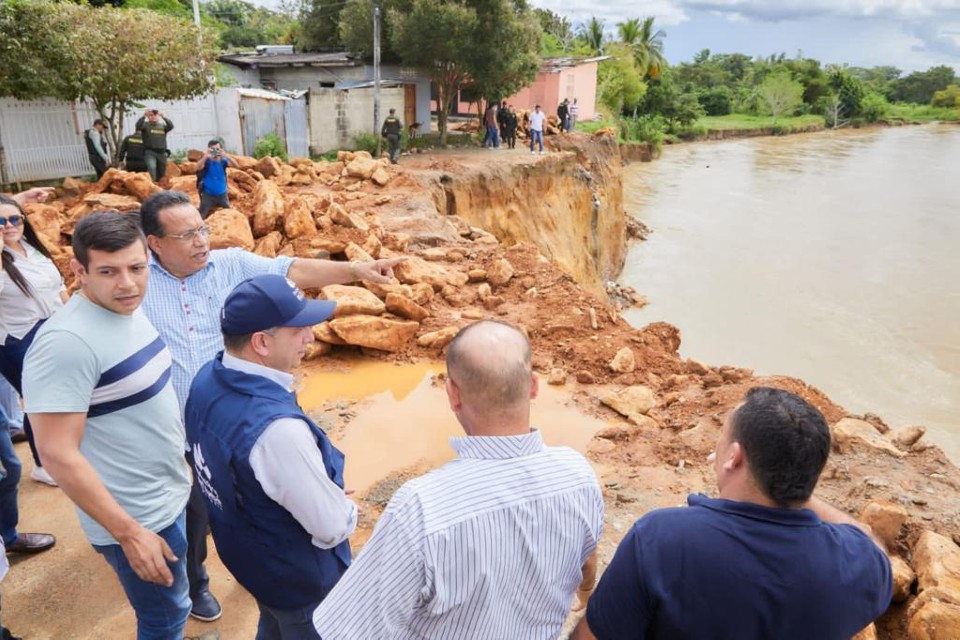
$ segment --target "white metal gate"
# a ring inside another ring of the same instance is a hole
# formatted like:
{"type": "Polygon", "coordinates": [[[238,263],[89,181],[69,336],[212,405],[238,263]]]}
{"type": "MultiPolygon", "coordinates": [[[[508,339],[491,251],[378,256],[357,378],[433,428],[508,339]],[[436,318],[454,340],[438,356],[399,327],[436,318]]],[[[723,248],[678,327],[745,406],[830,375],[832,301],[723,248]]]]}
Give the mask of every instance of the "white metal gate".
{"type": "MultiPolygon", "coordinates": [[[[24,101],[0,97],[0,184],[10,184],[93,174],[82,134],[98,116],[91,104],[47,99],[24,101]]],[[[204,148],[211,138],[224,137],[228,148],[237,148],[239,141],[231,133],[236,127],[230,120],[236,121],[237,106],[229,99],[222,100],[219,113],[216,95],[210,95],[191,100],[147,103],[149,107],[160,109],[175,125],[168,137],[168,146],[173,151],[204,148]]],[[[142,115],[140,111],[126,114],[122,136],[132,133],[137,119],[142,115]]]]}
{"type": "Polygon", "coordinates": [[[307,114],[306,95],[299,98],[292,99],[285,103],[286,142],[288,155],[292,157],[309,157],[309,131],[307,114]]]}
{"type": "Polygon", "coordinates": [[[270,133],[276,133],[282,142],[286,145],[285,112],[285,103],[291,101],[287,98],[279,96],[266,98],[247,94],[252,90],[244,89],[240,91],[240,113],[241,129],[243,133],[243,148],[246,155],[252,156],[257,140],[270,133]]]}

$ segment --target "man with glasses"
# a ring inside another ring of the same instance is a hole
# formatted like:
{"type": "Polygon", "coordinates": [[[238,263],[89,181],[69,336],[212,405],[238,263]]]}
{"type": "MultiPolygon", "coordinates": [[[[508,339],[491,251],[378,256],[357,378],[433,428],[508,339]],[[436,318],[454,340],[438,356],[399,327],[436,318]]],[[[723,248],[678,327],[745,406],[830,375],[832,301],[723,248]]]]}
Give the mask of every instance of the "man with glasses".
{"type": "MultiPolygon", "coordinates": [[[[383,283],[391,282],[393,267],[404,258],[386,259],[363,263],[284,257],[270,259],[236,248],[210,251],[208,238],[210,231],[186,194],[176,191],[159,191],[146,199],[141,208],[141,219],[151,253],[149,286],[142,306],[170,350],[173,361],[172,378],[182,412],[186,403],[191,383],[199,369],[225,348],[220,325],[220,311],[229,292],[244,280],[263,274],[284,275],[303,289],[362,280],[383,283]]],[[[208,516],[195,480],[187,510],[187,569],[193,606],[190,614],[199,620],[212,621],[221,617],[221,605],[209,591],[209,579],[203,564],[207,555],[206,539],[208,516]]]]}

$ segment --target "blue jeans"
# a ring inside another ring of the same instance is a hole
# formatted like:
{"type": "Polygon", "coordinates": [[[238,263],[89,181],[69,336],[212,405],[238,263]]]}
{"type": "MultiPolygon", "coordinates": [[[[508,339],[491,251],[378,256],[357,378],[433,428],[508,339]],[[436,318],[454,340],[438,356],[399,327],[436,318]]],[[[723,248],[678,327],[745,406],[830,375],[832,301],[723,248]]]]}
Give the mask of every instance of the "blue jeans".
{"type": "Polygon", "coordinates": [[[543,131],[531,130],[530,145],[530,149],[533,153],[536,144],[539,143],[539,151],[543,152],[543,131]]]}
{"type": "Polygon", "coordinates": [[[173,586],[167,587],[141,580],[134,571],[119,544],[98,546],[94,545],[95,550],[103,556],[117,574],[137,618],[137,640],[181,640],[191,606],[184,558],[187,550],[185,531],[185,516],[182,512],[174,523],[159,532],[177,557],[179,561],[167,564],[174,577],[173,586]]]}
{"type": "Polygon", "coordinates": [[[22,428],[24,416],[19,403],[19,394],[0,373],[0,424],[7,422],[10,429],[18,428],[22,428]]]}
{"type": "Polygon", "coordinates": [[[500,148],[500,143],[499,134],[496,126],[492,125],[487,125],[487,141],[486,146],[491,147],[500,148]]]}
{"type": "MultiPolygon", "coordinates": [[[[21,340],[8,335],[5,343],[0,348],[0,373],[18,393],[22,395],[22,375],[25,356],[37,333],[46,320],[40,320],[21,340]]],[[[23,421],[23,425],[36,467],[42,466],[34,440],[29,418],[25,415],[23,421]]]]}
{"type": "Polygon", "coordinates": [[[255,640],[320,640],[320,637],[313,623],[313,612],[320,603],[318,602],[296,610],[281,610],[268,607],[258,601],[260,616],[255,640]]]}
{"type": "Polygon", "coordinates": [[[22,465],[14,450],[9,431],[5,423],[0,430],[0,463],[3,467],[3,476],[0,480],[0,535],[2,535],[4,546],[8,547],[18,540],[17,527],[19,517],[18,506],[18,485],[21,477],[22,465]]]}

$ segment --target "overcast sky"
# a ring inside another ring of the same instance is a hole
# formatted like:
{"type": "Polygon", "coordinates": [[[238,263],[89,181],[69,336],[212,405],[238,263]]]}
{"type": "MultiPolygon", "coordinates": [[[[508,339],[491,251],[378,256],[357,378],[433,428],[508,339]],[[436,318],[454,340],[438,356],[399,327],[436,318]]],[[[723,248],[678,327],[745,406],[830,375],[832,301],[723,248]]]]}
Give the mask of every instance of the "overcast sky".
{"type": "Polygon", "coordinates": [[[567,17],[576,27],[594,16],[603,20],[610,33],[614,33],[616,23],[634,17],[655,16],[657,25],[668,34],[664,40],[666,57],[672,63],[691,60],[696,53],[707,47],[714,53],[744,53],[755,57],[784,52],[791,58],[799,52],[827,63],[846,63],[856,66],[894,65],[906,72],[925,69],[940,64],[951,65],[960,72],[960,0],[648,0],[641,2],[618,0],[532,0],[533,5],[550,9],[567,17]]]}

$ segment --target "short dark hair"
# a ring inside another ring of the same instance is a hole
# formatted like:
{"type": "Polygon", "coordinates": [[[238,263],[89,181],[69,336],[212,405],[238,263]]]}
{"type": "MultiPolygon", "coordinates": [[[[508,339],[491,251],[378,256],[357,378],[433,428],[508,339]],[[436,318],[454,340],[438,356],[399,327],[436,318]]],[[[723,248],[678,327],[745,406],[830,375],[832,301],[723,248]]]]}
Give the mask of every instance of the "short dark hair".
{"type": "Polygon", "coordinates": [[[780,507],[786,508],[805,503],[812,494],[829,455],[831,438],[829,428],[822,413],[799,396],[780,389],[765,387],[756,387],[749,390],[742,403],[731,416],[731,438],[743,448],[749,467],[761,491],[780,507]]]}
{"type": "Polygon", "coordinates": [[[253,335],[252,333],[240,335],[231,335],[224,333],[223,338],[224,346],[226,351],[235,352],[241,351],[250,341],[253,335]]]}
{"type": "Polygon", "coordinates": [[[218,137],[217,139],[213,139],[209,140],[208,144],[208,148],[212,147],[219,144],[222,144],[221,140],[218,137]]]}
{"type": "Polygon", "coordinates": [[[89,250],[94,250],[114,253],[128,247],[138,241],[146,247],[146,239],[141,228],[140,216],[136,212],[124,213],[113,210],[92,212],[79,220],[73,230],[72,245],[75,257],[85,269],[89,266],[89,250]]]}
{"type": "Polygon", "coordinates": [[[103,120],[98,118],[93,121],[93,125],[96,126],[96,125],[105,126],[103,120]]]}
{"type": "Polygon", "coordinates": [[[159,215],[162,210],[181,205],[193,205],[187,193],[173,190],[157,191],[146,198],[141,205],[140,214],[144,234],[163,237],[165,232],[159,220],[159,215]]]}

